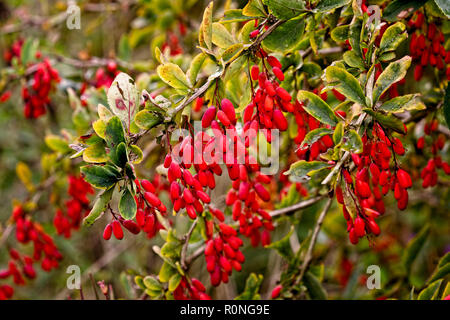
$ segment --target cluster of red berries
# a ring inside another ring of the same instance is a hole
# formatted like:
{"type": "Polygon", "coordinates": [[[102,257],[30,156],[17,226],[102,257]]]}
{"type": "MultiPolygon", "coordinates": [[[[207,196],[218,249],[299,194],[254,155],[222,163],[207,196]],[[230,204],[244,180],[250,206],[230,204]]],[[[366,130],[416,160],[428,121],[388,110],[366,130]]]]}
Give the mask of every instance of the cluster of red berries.
{"type": "MultiPolygon", "coordinates": [[[[46,108],[50,101],[49,95],[56,83],[60,82],[60,78],[57,70],[52,67],[50,61],[47,59],[44,60],[33,65],[29,66],[29,70],[33,70],[33,73],[27,75],[28,81],[22,89],[22,97],[25,104],[24,112],[25,118],[37,118],[46,113],[46,108]]],[[[12,44],[11,48],[4,53],[4,59],[7,64],[11,64],[13,58],[17,58],[20,64],[21,52],[24,41],[20,39],[12,44]]],[[[37,52],[36,57],[38,60],[41,56],[41,53],[37,52]]]]}
{"type": "Polygon", "coordinates": [[[28,118],[37,118],[46,113],[46,107],[50,102],[49,94],[56,83],[60,82],[58,71],[52,67],[50,62],[48,59],[44,59],[44,61],[37,63],[36,70],[32,76],[31,86],[24,86],[22,90],[22,97],[25,104],[24,115],[28,118]]]}
{"type": "MultiPolygon", "coordinates": [[[[408,24],[412,29],[416,30],[411,34],[410,49],[411,57],[419,62],[415,67],[414,72],[414,77],[416,81],[420,80],[423,74],[423,69],[428,65],[436,68],[439,70],[443,70],[446,64],[450,64],[450,50],[446,51],[444,47],[445,38],[443,33],[434,23],[426,24],[424,15],[421,11],[417,11],[409,21],[408,24]]],[[[447,66],[446,73],[447,79],[450,80],[450,66],[447,66]]]]}
{"type": "Polygon", "coordinates": [[[95,82],[94,84],[96,88],[100,88],[102,87],[109,88],[113,82],[115,78],[119,72],[117,67],[117,63],[114,61],[109,61],[106,67],[106,69],[104,68],[98,68],[95,75],[95,82]]]}
{"type": "Polygon", "coordinates": [[[271,178],[260,173],[260,168],[253,156],[250,155],[248,149],[254,138],[255,140],[259,124],[256,119],[247,121],[244,127],[244,133],[243,137],[238,134],[235,127],[236,121],[235,109],[229,100],[223,99],[220,104],[220,108],[218,112],[214,106],[207,109],[202,118],[202,124],[203,128],[207,128],[211,127],[215,136],[215,143],[222,147],[223,153],[225,157],[229,178],[233,181],[232,186],[226,197],[226,204],[233,207],[232,212],[233,220],[240,222],[240,233],[250,238],[255,247],[261,240],[264,246],[270,243],[270,232],[273,228],[270,215],[259,206],[258,198],[265,202],[270,202],[270,195],[263,185],[270,183],[271,178]],[[258,229],[264,228],[262,235],[258,229]],[[220,122],[215,121],[216,117],[220,122]],[[219,126],[219,122],[224,126],[219,126]],[[227,136],[224,135],[226,129],[227,136]]]}
{"type": "Polygon", "coordinates": [[[181,281],[177,288],[173,292],[173,296],[175,300],[211,300],[211,297],[206,293],[206,289],[204,285],[197,279],[193,278],[189,281],[186,277],[182,277],[181,281]]]}
{"type": "Polygon", "coordinates": [[[46,233],[44,231],[40,225],[32,221],[32,220],[20,206],[16,206],[13,211],[13,220],[16,225],[16,238],[19,243],[27,244],[31,241],[34,245],[33,259],[37,261],[41,260],[43,253],[44,257],[42,260],[41,266],[44,271],[48,271],[58,266],[58,261],[62,259],[61,255],[54,243],[52,238],[46,233]]]}
{"type": "Polygon", "coordinates": [[[239,232],[245,236],[251,239],[252,246],[256,247],[260,242],[264,246],[270,244],[270,233],[274,228],[270,214],[261,208],[258,198],[265,202],[269,202],[271,197],[269,192],[262,184],[268,184],[272,181],[270,177],[262,174],[258,171],[253,171],[253,166],[240,164],[239,167],[239,176],[232,182],[232,187],[227,194],[226,201],[226,206],[232,206],[232,217],[234,221],[238,221],[240,227],[239,232]],[[261,234],[260,228],[264,228],[261,234]],[[254,179],[249,177],[254,175],[254,179]]]}
{"type": "Polygon", "coordinates": [[[268,129],[263,131],[266,136],[267,141],[271,143],[271,133],[270,129],[278,129],[283,132],[288,128],[288,123],[283,112],[294,112],[294,107],[291,102],[291,95],[283,88],[280,85],[276,79],[282,82],[285,78],[280,61],[273,56],[269,56],[261,48],[259,53],[264,71],[261,71],[257,65],[253,65],[250,72],[251,76],[251,81],[257,81],[259,87],[254,93],[252,90],[252,101],[245,109],[243,117],[244,131],[251,129],[256,132],[259,129],[268,129]],[[270,75],[265,62],[272,67],[271,71],[274,77],[270,75]]]}
{"type": "MultiPolygon", "coordinates": [[[[179,39],[177,35],[171,31],[168,31],[167,34],[166,40],[163,44],[161,48],[163,52],[167,49],[169,50],[169,55],[171,56],[175,56],[183,53],[183,50],[179,42],[179,39]]],[[[180,32],[181,34],[183,30],[180,24],[180,32]]]]}
{"type": "MultiPolygon", "coordinates": [[[[321,126],[320,122],[306,112],[303,107],[303,103],[297,101],[295,102],[294,113],[295,119],[297,126],[297,135],[294,139],[294,142],[298,144],[299,146],[296,151],[297,155],[300,159],[304,159],[310,161],[317,159],[320,154],[324,152],[330,148],[334,145],[333,141],[330,135],[325,135],[317,141],[313,143],[309,146],[303,146],[302,148],[302,143],[307,133],[320,127],[321,126]]],[[[346,114],[344,111],[336,111],[337,115],[345,118],[346,114]]]]}
{"type": "Polygon", "coordinates": [[[214,189],[216,185],[214,175],[222,175],[222,169],[216,160],[212,156],[209,160],[204,153],[207,145],[214,142],[214,138],[201,131],[196,134],[195,139],[190,135],[183,138],[181,142],[175,145],[171,153],[167,155],[164,161],[164,167],[168,169],[168,180],[170,184],[170,197],[173,204],[174,211],[178,212],[182,209],[186,209],[187,215],[192,219],[196,219],[198,214],[202,214],[204,209],[204,205],[211,202],[210,196],[206,192],[206,188],[214,189]],[[196,172],[194,176],[190,171],[191,167],[196,172]]]}
{"type": "Polygon", "coordinates": [[[68,194],[72,197],[64,203],[67,210],[66,214],[62,209],[58,209],[54,218],[53,222],[58,234],[70,239],[72,229],[74,230],[78,230],[80,226],[82,218],[88,213],[89,207],[89,200],[87,197],[88,194],[93,194],[94,192],[90,184],[85,181],[81,176],[77,177],[70,174],[68,178],[69,182],[68,194]]]}
{"type": "Polygon", "coordinates": [[[336,194],[338,202],[343,205],[343,212],[347,222],[347,230],[349,234],[350,241],[355,245],[360,238],[367,234],[373,234],[376,236],[380,233],[380,229],[374,219],[378,217],[386,211],[382,197],[387,194],[390,190],[394,190],[394,196],[397,201],[397,205],[400,210],[406,209],[408,202],[408,194],[407,189],[412,186],[412,181],[410,175],[404,170],[398,167],[395,158],[395,154],[400,155],[404,155],[405,151],[401,141],[397,137],[389,138],[378,123],[374,124],[370,139],[366,133],[362,138],[363,142],[363,151],[361,155],[356,154],[352,154],[352,160],[357,169],[355,179],[355,181],[347,169],[342,170],[346,190],[353,198],[357,212],[355,217],[351,216],[346,208],[342,189],[338,186],[336,189],[336,194]],[[394,174],[390,170],[390,162],[394,152],[394,174]]]}
{"type": "MultiPolygon", "coordinates": [[[[11,258],[8,265],[8,269],[0,270],[0,279],[5,279],[12,277],[14,284],[19,285],[25,284],[24,276],[29,279],[34,279],[36,276],[36,272],[32,264],[41,260],[41,267],[44,271],[48,272],[57,267],[62,256],[55,245],[52,238],[46,233],[40,225],[32,221],[29,215],[21,206],[15,206],[12,215],[12,220],[16,226],[16,240],[20,243],[25,244],[32,242],[34,246],[32,256],[21,256],[18,251],[14,249],[10,249],[9,253],[11,258]]],[[[0,300],[6,298],[10,298],[14,292],[13,288],[7,285],[2,285],[0,288],[0,300]]]]}
{"type": "MultiPolygon", "coordinates": [[[[119,240],[123,239],[124,235],[122,227],[123,227],[133,234],[139,234],[141,230],[146,233],[149,239],[153,237],[157,231],[163,228],[163,227],[157,219],[155,210],[158,210],[164,217],[167,213],[167,210],[165,206],[157,196],[157,189],[153,183],[145,179],[140,180],[136,179],[135,181],[136,191],[135,199],[137,206],[135,221],[131,219],[125,219],[121,216],[115,214],[111,211],[113,217],[112,221],[108,224],[106,226],[103,233],[103,238],[108,241],[112,235],[119,240]]],[[[159,177],[156,181],[159,183],[159,177]]]]}
{"type": "Polygon", "coordinates": [[[238,272],[242,270],[241,264],[245,261],[245,257],[239,249],[243,244],[243,241],[237,237],[237,231],[230,226],[224,223],[220,223],[219,226],[220,231],[216,237],[207,241],[205,249],[206,268],[210,275],[211,284],[214,286],[218,286],[222,282],[227,283],[232,272],[233,268],[238,272]]]}
{"type": "Polygon", "coordinates": [[[425,135],[419,138],[416,145],[418,149],[424,151],[426,146],[426,142],[425,138],[428,136],[431,141],[430,148],[433,157],[429,159],[427,164],[422,170],[420,175],[423,181],[422,184],[423,188],[432,187],[436,185],[438,180],[438,176],[437,169],[442,169],[446,175],[450,175],[450,165],[446,162],[442,161],[442,159],[438,152],[443,149],[446,141],[445,135],[441,133],[438,133],[438,129],[439,123],[437,119],[433,118],[432,120],[426,122],[424,128],[424,133],[425,135]]]}
{"type": "Polygon", "coordinates": [[[156,175],[151,182],[145,179],[140,181],[136,179],[135,183],[137,187],[137,194],[135,198],[138,208],[136,215],[136,222],[140,229],[148,235],[146,236],[150,239],[160,230],[164,228],[157,218],[156,211],[157,210],[164,216],[167,214],[167,209],[157,196],[163,190],[167,190],[167,184],[162,184],[160,181],[160,176],[156,175]]]}
{"type": "Polygon", "coordinates": [[[3,54],[4,62],[5,60],[6,64],[11,65],[12,63],[13,58],[16,58],[20,60],[22,47],[24,43],[24,39],[18,39],[12,44],[10,48],[6,49],[3,54]]]}

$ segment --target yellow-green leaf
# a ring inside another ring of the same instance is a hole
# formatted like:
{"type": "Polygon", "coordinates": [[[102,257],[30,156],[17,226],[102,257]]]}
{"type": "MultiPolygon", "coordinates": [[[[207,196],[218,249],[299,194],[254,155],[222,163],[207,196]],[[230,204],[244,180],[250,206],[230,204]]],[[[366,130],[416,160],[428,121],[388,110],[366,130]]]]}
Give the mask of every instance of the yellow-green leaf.
{"type": "Polygon", "coordinates": [[[179,66],[173,63],[167,63],[159,66],[158,65],[157,72],[161,79],[170,86],[176,89],[185,90],[189,90],[190,86],[187,80],[186,76],[179,66]]]}
{"type": "Polygon", "coordinates": [[[381,73],[376,82],[373,92],[373,105],[377,102],[381,96],[392,84],[397,82],[404,78],[409,67],[411,63],[411,56],[406,56],[396,61],[391,62],[385,70],[381,73]]]}
{"type": "Polygon", "coordinates": [[[303,90],[300,90],[297,96],[298,100],[304,101],[309,100],[309,102],[304,108],[309,114],[322,123],[334,126],[339,122],[339,120],[334,113],[330,106],[318,96],[311,92],[303,90]]]}
{"type": "Polygon", "coordinates": [[[217,46],[221,48],[227,48],[235,43],[233,37],[226,27],[220,23],[217,22],[212,24],[212,42],[217,46]]]}
{"type": "Polygon", "coordinates": [[[354,76],[344,69],[334,66],[328,66],[325,71],[327,81],[329,85],[334,87],[338,91],[345,96],[350,100],[361,105],[365,105],[365,96],[363,91],[358,81],[354,76]]]}

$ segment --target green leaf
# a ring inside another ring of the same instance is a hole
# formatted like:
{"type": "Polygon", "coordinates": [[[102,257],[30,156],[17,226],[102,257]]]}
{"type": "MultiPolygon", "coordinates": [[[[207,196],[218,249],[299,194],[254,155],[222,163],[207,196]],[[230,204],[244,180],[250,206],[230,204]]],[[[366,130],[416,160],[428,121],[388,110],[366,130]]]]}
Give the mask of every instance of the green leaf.
{"type": "Polygon", "coordinates": [[[159,275],[159,280],[164,283],[168,282],[173,275],[177,273],[176,269],[169,264],[168,262],[164,262],[160,270],[159,275]]]}
{"type": "Polygon", "coordinates": [[[337,124],[332,137],[333,139],[334,144],[336,145],[340,144],[344,135],[344,122],[342,121],[337,124]]]}
{"type": "Polygon", "coordinates": [[[108,189],[120,180],[121,178],[119,171],[110,165],[101,166],[99,165],[87,165],[89,166],[84,166],[79,169],[84,176],[86,181],[95,187],[101,189],[108,189]]]}
{"type": "Polygon", "coordinates": [[[363,150],[363,143],[361,138],[358,133],[354,130],[352,129],[347,132],[344,137],[344,143],[342,146],[343,150],[358,154],[362,152],[363,150]]]}
{"type": "Polygon", "coordinates": [[[399,133],[404,134],[406,133],[405,128],[403,123],[399,118],[395,117],[392,113],[384,114],[380,112],[377,112],[371,109],[367,108],[366,108],[362,110],[370,115],[378,122],[384,127],[389,128],[399,133]]]}
{"type": "Polygon", "coordinates": [[[396,97],[382,104],[378,109],[383,111],[390,112],[398,113],[403,112],[407,110],[423,110],[427,107],[420,101],[416,98],[420,95],[416,94],[409,94],[402,96],[396,97]]]}
{"type": "Polygon", "coordinates": [[[197,54],[193,59],[187,72],[187,77],[190,83],[194,86],[197,81],[197,77],[202,66],[207,56],[204,52],[197,54]]]}
{"type": "Polygon", "coordinates": [[[411,63],[411,56],[406,56],[396,61],[391,62],[385,70],[381,73],[376,82],[373,93],[373,105],[378,101],[380,97],[392,84],[397,82],[404,78],[411,63]]]}
{"type": "Polygon", "coordinates": [[[286,175],[292,175],[296,177],[302,178],[308,176],[310,172],[322,169],[330,166],[328,163],[319,161],[309,161],[301,160],[296,162],[291,165],[289,170],[284,173],[286,175]]]}
{"type": "Polygon", "coordinates": [[[261,0],[250,0],[243,9],[242,12],[245,16],[256,17],[265,17],[266,15],[266,11],[265,13],[264,7],[261,0]]]}
{"type": "Polygon", "coordinates": [[[130,148],[130,157],[133,163],[134,164],[138,164],[142,162],[143,158],[143,151],[136,145],[130,145],[129,150],[130,148]]]}
{"type": "Polygon", "coordinates": [[[303,0],[263,0],[263,2],[269,9],[274,16],[280,19],[288,20],[300,14],[306,10],[305,5],[303,0]]]}
{"type": "Polygon", "coordinates": [[[103,139],[105,139],[106,123],[101,119],[99,119],[94,122],[93,122],[92,126],[96,134],[103,139]]]}
{"type": "Polygon", "coordinates": [[[437,296],[438,298],[439,289],[443,280],[443,278],[432,283],[424,289],[419,293],[418,300],[436,300],[437,296]]]}
{"type": "Polygon", "coordinates": [[[123,168],[124,168],[128,161],[127,148],[125,143],[121,142],[118,146],[111,150],[110,151],[110,157],[113,163],[117,165],[118,167],[123,168]]]}
{"type": "Polygon", "coordinates": [[[180,253],[181,247],[180,243],[172,242],[166,242],[161,249],[161,254],[167,258],[175,258],[180,256],[180,253]]]}
{"type": "Polygon", "coordinates": [[[309,100],[308,106],[303,107],[309,114],[322,123],[334,126],[339,122],[339,120],[334,113],[330,106],[318,96],[311,92],[303,90],[298,91],[297,99],[302,101],[309,100]]]}
{"type": "Polygon", "coordinates": [[[166,63],[157,67],[157,72],[160,78],[166,83],[170,86],[176,89],[187,91],[190,89],[190,85],[187,80],[186,76],[182,70],[179,66],[173,63],[166,63]]]}
{"type": "Polygon", "coordinates": [[[309,146],[316,142],[322,137],[326,135],[329,135],[333,133],[333,129],[323,128],[317,128],[307,133],[303,140],[301,145],[300,148],[304,148],[305,145],[309,146]]]}
{"type": "Polygon", "coordinates": [[[114,187],[112,187],[107,190],[106,190],[99,194],[91,210],[88,215],[84,218],[83,223],[83,224],[87,226],[91,226],[104,212],[107,206],[107,205],[111,199],[114,191],[114,187]]]}
{"type": "Polygon", "coordinates": [[[108,90],[107,95],[108,103],[113,113],[121,119],[125,125],[127,129],[129,129],[133,120],[139,105],[139,94],[133,79],[128,75],[124,73],[119,73],[114,80],[112,84],[108,90]]]}
{"type": "Polygon", "coordinates": [[[450,252],[448,252],[444,255],[445,256],[441,258],[438,264],[438,268],[442,267],[448,263],[450,263],[450,252]]]}
{"type": "Polygon", "coordinates": [[[137,205],[135,200],[131,192],[128,187],[126,187],[123,192],[119,201],[119,206],[118,204],[119,211],[122,217],[127,220],[133,219],[135,217],[137,209],[137,205]]]}
{"type": "Polygon", "coordinates": [[[225,11],[224,16],[221,20],[222,23],[226,23],[243,22],[245,21],[257,19],[259,17],[252,17],[244,15],[242,9],[231,9],[225,11]]]}
{"type": "Polygon", "coordinates": [[[237,300],[260,300],[261,298],[259,293],[258,292],[262,283],[263,279],[263,275],[256,275],[255,273],[251,273],[247,279],[244,291],[238,296],[234,299],[237,300]]]}
{"type": "Polygon", "coordinates": [[[299,70],[299,71],[307,73],[311,78],[320,76],[322,74],[322,70],[320,66],[316,63],[312,62],[305,62],[301,67],[299,70]]]}
{"type": "Polygon", "coordinates": [[[272,51],[284,52],[288,52],[294,49],[298,44],[301,41],[305,28],[304,18],[299,17],[290,20],[277,27],[271,34],[265,38],[263,42],[264,47],[272,51]]]}
{"type": "Polygon", "coordinates": [[[341,68],[334,66],[330,66],[326,68],[325,73],[328,84],[332,86],[338,91],[345,96],[350,100],[363,106],[365,105],[365,96],[363,91],[357,79],[351,74],[347,71],[341,68]]]}
{"type": "Polygon", "coordinates": [[[61,154],[67,153],[72,151],[68,144],[65,140],[60,137],[56,135],[47,135],[45,138],[45,142],[48,147],[53,151],[63,153],[61,154]]]}
{"type": "Polygon", "coordinates": [[[346,51],[343,55],[344,62],[351,67],[356,68],[363,70],[365,69],[365,66],[361,56],[359,56],[355,50],[349,50],[351,51],[346,51]]]}
{"type": "Polygon", "coordinates": [[[407,18],[402,14],[405,12],[410,12],[410,13],[414,12],[426,3],[429,0],[407,0],[409,1],[401,0],[395,0],[389,3],[383,11],[383,19],[389,22],[393,22],[399,19],[398,15],[401,13],[403,18],[407,18]]]}
{"type": "Polygon", "coordinates": [[[333,29],[330,34],[331,38],[336,42],[345,42],[349,37],[349,25],[342,25],[344,26],[339,26],[333,29]]]}
{"type": "Polygon", "coordinates": [[[108,157],[106,153],[105,147],[106,147],[103,141],[101,142],[95,143],[87,147],[83,152],[83,161],[87,162],[88,163],[104,163],[108,161],[108,157]]]}
{"type": "Polygon", "coordinates": [[[348,39],[351,46],[357,56],[362,58],[362,54],[360,44],[360,36],[362,27],[362,23],[361,19],[356,19],[350,24],[349,31],[349,39],[348,39]]]}
{"type": "Polygon", "coordinates": [[[202,23],[201,22],[199,33],[199,42],[201,46],[205,45],[207,49],[211,50],[212,48],[212,38],[213,8],[213,1],[211,1],[204,11],[202,23]]]}
{"type": "Polygon", "coordinates": [[[29,38],[23,43],[20,54],[20,59],[23,66],[27,66],[29,63],[34,61],[36,56],[37,49],[39,44],[37,40],[32,38],[29,38]]]}
{"type": "Polygon", "coordinates": [[[176,273],[170,278],[168,286],[169,291],[172,292],[178,287],[181,281],[182,277],[179,273],[176,273]]]}
{"type": "Polygon", "coordinates": [[[408,37],[407,33],[405,31],[406,28],[404,24],[400,22],[398,22],[393,25],[387,28],[382,37],[379,48],[379,54],[390,51],[394,51],[400,44],[402,42],[408,37]]]}
{"type": "Polygon", "coordinates": [[[415,260],[419,254],[425,243],[427,239],[430,230],[429,225],[425,225],[418,235],[411,240],[408,244],[403,254],[402,258],[402,262],[408,274],[409,274],[412,265],[415,260]]]}
{"type": "Polygon", "coordinates": [[[157,114],[156,113],[146,109],[144,109],[136,114],[135,121],[137,126],[142,129],[147,130],[148,130],[158,125],[163,122],[163,119],[157,114]]]}
{"type": "Polygon", "coordinates": [[[289,262],[293,256],[293,254],[290,242],[290,238],[293,234],[294,228],[295,227],[291,226],[290,230],[284,237],[277,241],[273,242],[270,244],[266,246],[266,248],[275,249],[281,257],[285,258],[289,262]]]}
{"type": "Polygon", "coordinates": [[[445,16],[450,19],[450,2],[447,0],[433,0],[440,9],[445,16]]]}
{"type": "Polygon", "coordinates": [[[105,139],[109,148],[113,149],[118,145],[123,142],[125,142],[124,130],[122,124],[120,120],[117,116],[115,116],[110,119],[106,125],[105,135],[105,139]]]}
{"type": "Polygon", "coordinates": [[[387,62],[393,60],[396,56],[395,52],[387,52],[385,53],[384,53],[379,56],[379,60],[383,62],[387,62]]]}
{"type": "Polygon", "coordinates": [[[334,9],[341,7],[350,3],[352,1],[350,0],[320,0],[315,9],[316,11],[321,12],[328,12],[334,9]]]}
{"type": "Polygon", "coordinates": [[[241,43],[237,43],[229,47],[222,53],[221,57],[225,63],[229,63],[235,60],[238,56],[243,50],[243,44],[241,43]]]}
{"type": "Polygon", "coordinates": [[[436,270],[428,281],[428,283],[433,282],[439,279],[443,279],[445,277],[449,274],[450,274],[450,262],[442,266],[437,268],[436,270]]]}
{"type": "Polygon", "coordinates": [[[147,288],[154,291],[162,290],[163,289],[163,285],[155,278],[152,276],[146,276],[143,280],[143,285],[147,288]]]}
{"type": "Polygon", "coordinates": [[[307,289],[309,294],[310,298],[314,300],[326,300],[327,298],[327,294],[320,282],[310,271],[306,272],[303,279],[303,283],[307,289]]]}
{"type": "Polygon", "coordinates": [[[450,81],[447,85],[445,93],[443,108],[444,116],[447,123],[447,125],[450,129],[450,81]]]}
{"type": "Polygon", "coordinates": [[[221,48],[227,48],[235,43],[233,37],[226,27],[220,23],[216,22],[212,24],[212,31],[213,29],[212,38],[212,42],[217,46],[221,48]]]}

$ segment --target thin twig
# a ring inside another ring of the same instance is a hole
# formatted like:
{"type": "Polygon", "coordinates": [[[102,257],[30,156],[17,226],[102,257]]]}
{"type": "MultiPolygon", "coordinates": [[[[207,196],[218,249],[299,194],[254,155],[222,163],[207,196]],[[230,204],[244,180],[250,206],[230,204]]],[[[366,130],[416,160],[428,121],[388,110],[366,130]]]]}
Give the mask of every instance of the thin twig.
{"type": "Polygon", "coordinates": [[[302,265],[299,277],[296,279],[295,284],[296,285],[300,283],[310,264],[312,260],[312,253],[319,233],[321,226],[328,211],[332,203],[333,198],[329,198],[325,206],[320,214],[315,226],[309,245],[307,252],[302,265]]]}
{"type": "Polygon", "coordinates": [[[186,262],[186,255],[189,244],[189,241],[194,230],[197,224],[198,220],[197,218],[192,224],[189,230],[183,239],[184,243],[183,247],[182,248],[180,260],[181,260],[181,265],[184,270],[187,270],[188,266],[188,265],[186,262]]]}
{"type": "Polygon", "coordinates": [[[312,205],[318,202],[324,198],[326,196],[322,195],[321,195],[295,204],[291,206],[272,211],[269,213],[271,217],[275,217],[286,214],[291,214],[298,210],[303,209],[312,205]]]}

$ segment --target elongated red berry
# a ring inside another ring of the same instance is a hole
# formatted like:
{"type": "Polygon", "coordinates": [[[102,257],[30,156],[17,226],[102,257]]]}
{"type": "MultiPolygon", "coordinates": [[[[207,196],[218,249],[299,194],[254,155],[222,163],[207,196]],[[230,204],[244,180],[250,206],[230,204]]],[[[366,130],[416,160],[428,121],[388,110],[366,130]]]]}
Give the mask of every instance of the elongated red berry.
{"type": "Polygon", "coordinates": [[[410,176],[409,173],[402,169],[399,169],[397,172],[397,178],[400,185],[405,189],[410,188],[412,185],[412,181],[410,176]]]}
{"type": "Polygon", "coordinates": [[[112,228],[111,224],[107,224],[104,230],[103,235],[104,240],[109,240],[111,238],[112,232],[112,228]]]}
{"type": "Polygon", "coordinates": [[[155,192],[155,188],[151,182],[145,179],[144,179],[140,181],[142,182],[141,183],[142,189],[143,187],[145,191],[152,192],[154,193],[155,192]]]}
{"type": "Polygon", "coordinates": [[[119,240],[123,239],[123,232],[120,222],[116,220],[115,220],[111,223],[112,225],[112,230],[115,237],[119,240]]]}
{"type": "Polygon", "coordinates": [[[263,185],[259,183],[255,183],[254,188],[259,197],[264,201],[267,202],[270,200],[270,196],[269,192],[265,189],[263,185]]]}
{"type": "Polygon", "coordinates": [[[277,285],[272,291],[271,296],[272,299],[275,299],[279,297],[281,292],[282,287],[281,285],[277,285]]]}
{"type": "Polygon", "coordinates": [[[253,81],[259,80],[258,79],[259,74],[260,70],[259,72],[259,67],[257,65],[253,65],[251,69],[251,77],[253,81]]]}
{"type": "Polygon", "coordinates": [[[354,223],[354,227],[356,235],[361,238],[362,237],[365,235],[365,224],[363,219],[359,217],[356,217],[354,223]]]}
{"type": "Polygon", "coordinates": [[[275,109],[273,113],[273,119],[275,123],[277,128],[281,131],[283,131],[287,130],[288,126],[288,123],[283,113],[279,109],[275,109]]]}
{"type": "Polygon", "coordinates": [[[211,125],[211,123],[214,119],[216,115],[216,108],[213,106],[212,106],[208,108],[203,115],[202,120],[202,127],[205,128],[209,128],[211,125]]]}
{"type": "Polygon", "coordinates": [[[227,116],[224,112],[225,111],[219,110],[217,113],[217,117],[220,122],[226,127],[228,127],[231,123],[230,119],[227,116]]]}
{"type": "Polygon", "coordinates": [[[356,190],[361,197],[365,198],[369,198],[371,194],[370,186],[364,181],[360,180],[356,180],[356,190]]]}
{"type": "Polygon", "coordinates": [[[284,74],[281,69],[277,67],[273,67],[272,72],[273,70],[274,75],[281,81],[283,81],[285,78],[284,74]]]}
{"type": "Polygon", "coordinates": [[[158,207],[161,203],[160,199],[153,193],[151,192],[145,192],[144,195],[145,198],[150,204],[151,205],[155,207],[158,207]]]}
{"type": "Polygon", "coordinates": [[[287,102],[291,101],[292,97],[291,96],[284,88],[280,87],[279,86],[276,90],[277,96],[282,100],[287,102]]]}
{"type": "Polygon", "coordinates": [[[226,114],[231,123],[236,124],[236,116],[234,107],[232,103],[227,99],[223,99],[221,102],[221,107],[222,111],[226,114]]]}
{"type": "Polygon", "coordinates": [[[282,66],[280,62],[276,57],[272,56],[268,56],[267,58],[267,62],[273,67],[278,67],[280,70],[282,67],[282,66]]]}

